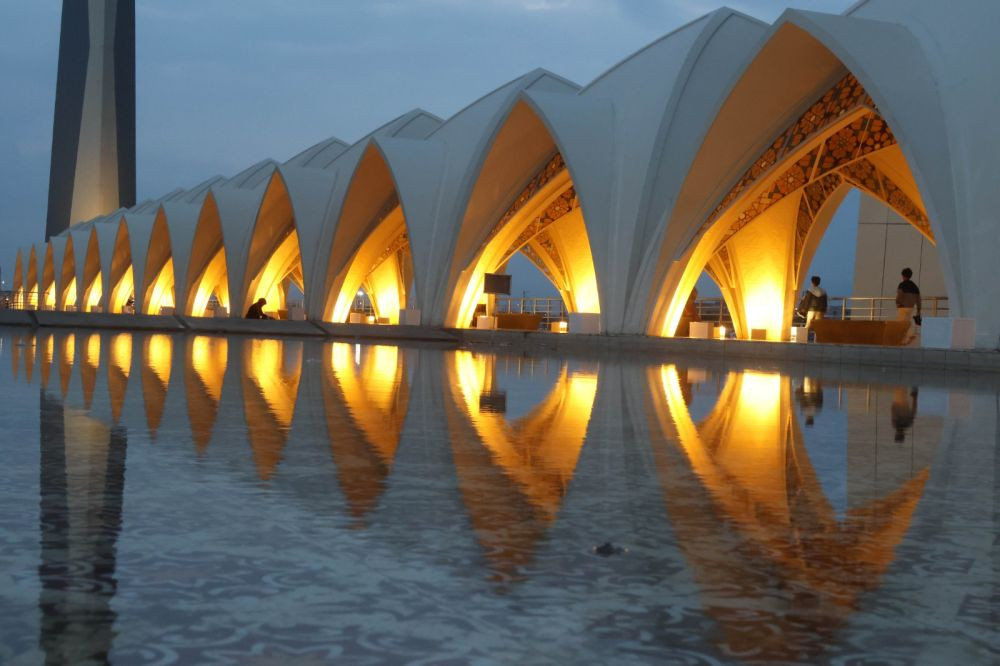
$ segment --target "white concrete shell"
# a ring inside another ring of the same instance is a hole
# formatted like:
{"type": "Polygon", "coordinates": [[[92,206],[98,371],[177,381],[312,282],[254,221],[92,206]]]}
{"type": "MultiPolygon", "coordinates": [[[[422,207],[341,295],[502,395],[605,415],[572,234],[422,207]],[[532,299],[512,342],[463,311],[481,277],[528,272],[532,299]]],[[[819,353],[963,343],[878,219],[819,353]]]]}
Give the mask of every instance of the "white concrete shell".
{"type": "MultiPolygon", "coordinates": [[[[978,345],[995,348],[1000,337],[1000,288],[989,274],[1000,248],[995,216],[1000,207],[996,155],[1000,153],[1000,134],[992,117],[1000,106],[1000,55],[991,34],[1000,21],[1000,3],[976,3],[960,10],[935,0],[865,0],[839,16],[789,9],[771,26],[729,9],[720,9],[685,25],[635,53],[583,88],[544,70],[535,70],[490,92],[445,121],[419,109],[403,115],[351,144],[330,137],[282,163],[265,160],[228,179],[217,178],[74,228],[44,245],[20,250],[13,285],[28,292],[55,284],[59,308],[66,303],[65,287],[76,277],[79,303],[94,301],[92,281],[99,275],[102,307],[130,264],[138,308],[150,312],[167,302],[180,313],[201,315],[210,292],[227,301],[231,317],[243,314],[250,298],[295,283],[303,290],[305,314],[312,319],[344,318],[344,297],[371,277],[387,253],[406,258],[396,269],[398,307],[417,311],[424,325],[467,326],[484,271],[502,267],[514,252],[522,251],[553,280],[571,310],[594,313],[604,333],[672,334],[694,280],[704,268],[718,278],[743,335],[751,328],[746,261],[720,277],[730,253],[752,253],[756,237],[738,210],[762,188],[794,154],[782,147],[777,163],[761,156],[847,77],[859,85],[859,104],[847,111],[886,123],[890,138],[866,159],[892,177],[892,187],[879,185],[887,200],[900,192],[940,251],[952,314],[976,318],[978,345]],[[161,277],[169,262],[173,277],[161,277]]],[[[812,210],[803,187],[753,218],[784,239],[773,261],[788,264],[773,295],[770,335],[782,336],[796,282],[820,240],[838,201],[856,181],[844,178],[812,210]],[[795,226],[793,201],[809,213],[812,226],[795,226]]],[[[817,157],[853,117],[843,111],[805,133],[816,149],[808,176],[823,174],[817,157]]]]}

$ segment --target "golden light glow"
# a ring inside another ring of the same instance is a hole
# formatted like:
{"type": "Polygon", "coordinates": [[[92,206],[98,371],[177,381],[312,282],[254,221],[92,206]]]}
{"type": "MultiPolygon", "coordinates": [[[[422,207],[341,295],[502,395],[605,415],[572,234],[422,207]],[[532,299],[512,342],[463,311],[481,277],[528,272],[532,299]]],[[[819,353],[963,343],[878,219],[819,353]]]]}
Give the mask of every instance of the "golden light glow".
{"type": "Polygon", "coordinates": [[[170,257],[151,283],[147,290],[149,304],[144,314],[161,314],[161,308],[173,308],[175,304],[174,295],[174,272],[173,261],[170,257]]]}
{"type": "MultiPolygon", "coordinates": [[[[446,325],[454,327],[469,327],[477,304],[482,303],[484,275],[497,270],[504,262],[508,251],[513,247],[522,248],[526,242],[524,233],[535,220],[571,183],[568,171],[548,182],[530,202],[522,207],[475,255],[467,268],[463,270],[456,285],[456,291],[446,318],[446,325]]],[[[545,228],[545,233],[551,246],[558,254],[562,267],[557,266],[545,250],[535,252],[546,263],[550,273],[557,276],[554,285],[559,291],[568,311],[574,313],[600,313],[599,293],[589,240],[581,208],[576,207],[545,228]]]]}
{"type": "Polygon", "coordinates": [[[161,421],[167,393],[170,381],[173,356],[173,341],[170,336],[163,334],[152,334],[145,339],[143,351],[143,360],[141,377],[147,421],[151,436],[155,437],[159,425],[161,421]]]}
{"type": "Polygon", "coordinates": [[[597,386],[597,375],[579,372],[570,373],[565,366],[547,397],[525,416],[509,424],[504,414],[482,408],[480,399],[484,389],[492,384],[492,358],[460,349],[453,354],[453,386],[457,387],[464,412],[470,420],[483,445],[490,451],[492,458],[517,484],[534,506],[542,511],[547,518],[554,518],[573,473],[584,441],[597,386]]]}
{"type": "Polygon", "coordinates": [[[283,240],[271,255],[250,286],[248,303],[253,303],[263,296],[267,301],[267,311],[272,312],[286,307],[285,298],[285,280],[292,276],[298,287],[302,288],[301,278],[302,270],[297,233],[293,229],[283,240]]]}
{"type": "Polygon", "coordinates": [[[117,284],[112,287],[111,296],[109,305],[111,313],[122,313],[129,298],[134,298],[134,280],[133,267],[129,265],[120,279],[117,284]]]}
{"type": "Polygon", "coordinates": [[[189,302],[189,314],[196,316],[208,316],[207,308],[211,297],[214,293],[221,306],[229,311],[230,307],[228,285],[228,274],[224,249],[220,248],[210,261],[198,279],[193,298],[189,302]]]}
{"type": "Polygon", "coordinates": [[[367,294],[377,317],[388,319],[390,324],[398,324],[399,310],[406,307],[406,290],[412,274],[412,261],[408,244],[399,246],[398,239],[407,231],[401,206],[396,206],[368,235],[355,251],[344,271],[336,277],[333,287],[337,293],[329,316],[330,321],[343,322],[348,320],[355,296],[362,287],[367,294]]]}
{"type": "Polygon", "coordinates": [[[92,308],[101,306],[102,292],[102,276],[100,271],[85,291],[84,300],[85,306],[84,310],[88,312],[92,311],[92,308]]]}
{"type": "Polygon", "coordinates": [[[259,476],[263,481],[270,478],[279,462],[292,423],[301,373],[302,342],[268,339],[249,339],[243,343],[243,400],[249,438],[259,476]]]}
{"type": "Polygon", "coordinates": [[[327,346],[323,394],[332,455],[337,468],[340,485],[353,516],[360,519],[375,506],[384,489],[393,464],[409,403],[409,389],[404,364],[405,357],[398,348],[386,346],[354,346],[343,343],[333,343],[327,346]]]}
{"type": "Polygon", "coordinates": [[[211,440],[212,430],[217,417],[228,361],[228,340],[224,337],[203,336],[199,335],[189,338],[187,361],[185,368],[185,383],[187,398],[188,416],[194,442],[200,454],[206,450],[211,440]]]}
{"type": "Polygon", "coordinates": [[[77,291],[76,286],[77,282],[75,276],[65,288],[63,292],[63,309],[69,310],[68,309],[77,305],[77,291]]]}
{"type": "MultiPolygon", "coordinates": [[[[793,409],[789,378],[769,373],[728,373],[713,410],[698,424],[692,420],[688,407],[690,377],[671,364],[649,373],[652,389],[647,413],[652,432],[660,434],[653,451],[667,509],[678,540],[698,582],[704,586],[704,606],[728,634],[724,640],[743,641],[749,626],[768,616],[777,631],[786,631],[787,607],[795,610],[804,598],[825,611],[814,617],[819,626],[809,631],[829,631],[831,621],[851,614],[861,593],[874,586],[893,558],[893,550],[904,534],[927,478],[927,469],[918,470],[892,493],[862,506],[848,509],[846,517],[838,520],[811,465],[793,409]],[[761,569],[780,579],[780,584],[762,587],[752,579],[761,569]],[[741,606],[755,609],[751,615],[737,617],[730,612],[736,593],[741,606]],[[705,496],[692,492],[692,482],[707,490],[705,496]]],[[[763,646],[769,661],[789,661],[787,641],[770,641],[763,646]]],[[[800,632],[807,630],[798,623],[787,631],[800,632]]],[[[795,646],[800,659],[802,646],[795,646]]]]}

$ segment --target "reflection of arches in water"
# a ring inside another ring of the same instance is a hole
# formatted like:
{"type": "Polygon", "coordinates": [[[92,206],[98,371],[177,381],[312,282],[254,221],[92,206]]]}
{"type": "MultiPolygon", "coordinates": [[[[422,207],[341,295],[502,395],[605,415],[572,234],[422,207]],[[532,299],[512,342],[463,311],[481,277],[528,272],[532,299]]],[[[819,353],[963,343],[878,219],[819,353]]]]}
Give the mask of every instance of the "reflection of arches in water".
{"type": "Polygon", "coordinates": [[[82,361],[80,369],[84,408],[89,410],[91,406],[101,354],[101,339],[99,333],[91,333],[83,340],[82,361]]]}
{"type": "Polygon", "coordinates": [[[654,454],[670,520],[701,589],[705,609],[723,629],[726,652],[775,661],[809,659],[820,652],[837,626],[851,614],[860,595],[876,586],[894,556],[894,549],[905,534],[929,473],[927,467],[916,471],[892,492],[853,508],[840,521],[827,500],[810,461],[791,404],[790,378],[778,375],[748,372],[729,374],[713,411],[700,423],[693,422],[684,404],[680,376],[672,365],[649,371],[651,401],[647,414],[653,431],[668,441],[654,446],[654,454]]]}
{"type": "Polygon", "coordinates": [[[30,384],[33,379],[33,375],[35,359],[36,337],[34,333],[22,335],[16,335],[12,336],[12,345],[11,350],[12,368],[13,376],[16,381],[19,377],[21,361],[23,361],[26,382],[30,384]]]}
{"type": "Polygon", "coordinates": [[[375,507],[386,486],[386,481],[393,464],[409,402],[409,385],[406,374],[405,357],[397,347],[352,345],[344,343],[332,343],[326,347],[323,372],[323,396],[332,455],[337,468],[339,481],[352,515],[359,520],[375,507]]]}
{"type": "Polygon", "coordinates": [[[147,423],[151,437],[155,438],[159,426],[161,422],[170,379],[173,351],[173,341],[170,336],[163,334],[154,334],[147,337],[143,343],[143,352],[141,378],[147,423]]]}
{"type": "Polygon", "coordinates": [[[68,392],[69,385],[76,359],[76,336],[72,332],[62,337],[58,345],[59,355],[58,363],[60,380],[61,395],[65,398],[68,392]]]}
{"type": "Polygon", "coordinates": [[[199,454],[204,453],[210,443],[213,428],[217,417],[228,360],[228,339],[219,337],[197,335],[189,338],[187,342],[187,361],[185,365],[185,382],[188,416],[194,443],[199,454]]]}
{"type": "Polygon", "coordinates": [[[271,339],[252,339],[244,341],[242,351],[243,371],[242,382],[244,410],[249,439],[259,476],[263,481],[270,478],[280,460],[292,422],[300,378],[303,347],[301,341],[287,341],[271,339]]]}
{"type": "Polygon", "coordinates": [[[534,409],[515,421],[508,422],[491,393],[494,388],[494,358],[457,350],[452,354],[448,367],[448,384],[451,395],[445,401],[454,460],[463,500],[479,540],[500,578],[514,576],[518,567],[530,562],[535,544],[555,518],[574,472],[584,442],[597,387],[597,375],[562,368],[550,392],[534,409]]]}
{"type": "Polygon", "coordinates": [[[131,370],[133,338],[131,333],[120,333],[114,335],[110,341],[110,351],[107,361],[107,371],[109,396],[112,418],[115,423],[119,421],[125,398],[128,381],[131,370]]]}

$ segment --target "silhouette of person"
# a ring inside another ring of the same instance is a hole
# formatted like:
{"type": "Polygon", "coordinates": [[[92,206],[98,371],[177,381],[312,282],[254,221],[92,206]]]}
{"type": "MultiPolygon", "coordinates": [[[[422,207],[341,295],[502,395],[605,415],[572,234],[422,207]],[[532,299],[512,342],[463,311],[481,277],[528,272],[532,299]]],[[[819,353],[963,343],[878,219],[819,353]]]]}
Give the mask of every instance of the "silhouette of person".
{"type": "Polygon", "coordinates": [[[805,420],[805,425],[809,427],[813,426],[815,417],[822,409],[824,397],[822,383],[818,380],[806,377],[800,387],[796,389],[795,393],[805,420]]]}
{"type": "Polygon", "coordinates": [[[263,312],[263,306],[266,305],[266,299],[262,297],[258,299],[255,303],[250,306],[246,313],[245,318],[250,319],[273,319],[263,312]]]}
{"type": "Polygon", "coordinates": [[[891,410],[891,416],[892,424],[895,429],[894,442],[901,442],[905,440],[906,429],[912,426],[916,417],[918,391],[917,387],[912,387],[908,396],[905,388],[895,388],[891,410]]]}

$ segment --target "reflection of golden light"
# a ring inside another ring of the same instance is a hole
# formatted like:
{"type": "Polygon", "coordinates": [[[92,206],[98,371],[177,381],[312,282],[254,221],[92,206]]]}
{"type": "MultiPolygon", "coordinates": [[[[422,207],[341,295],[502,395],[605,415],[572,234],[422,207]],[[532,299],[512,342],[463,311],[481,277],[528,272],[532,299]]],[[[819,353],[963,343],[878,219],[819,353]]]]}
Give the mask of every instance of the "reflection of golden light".
{"type": "Polygon", "coordinates": [[[250,442],[260,478],[265,480],[270,478],[280,459],[292,422],[301,373],[302,343],[270,339],[254,339],[243,342],[243,388],[244,410],[247,423],[250,442]]]}
{"type": "Polygon", "coordinates": [[[73,368],[75,364],[75,334],[70,333],[62,340],[59,367],[62,395],[65,396],[68,390],[69,382],[73,368]]]}
{"type": "Polygon", "coordinates": [[[113,421],[118,422],[123,404],[132,362],[132,335],[128,333],[120,333],[113,336],[110,343],[109,361],[107,365],[109,393],[113,421]]]}
{"type": "Polygon", "coordinates": [[[687,381],[673,365],[650,373],[651,390],[648,416],[652,431],[662,435],[653,451],[671,521],[680,545],[703,589],[705,609],[723,627],[727,648],[738,651],[766,619],[772,636],[754,643],[755,655],[763,660],[781,662],[801,660],[804,648],[785,636],[815,635],[820,639],[853,611],[858,595],[875,585],[893,558],[894,549],[904,535],[927,478],[927,469],[920,470],[894,492],[865,506],[849,509],[844,520],[838,520],[811,465],[792,407],[789,378],[767,373],[729,373],[714,408],[702,422],[696,424],[689,414],[683,386],[687,381]],[[776,578],[776,585],[760,586],[755,578],[761,570],[776,578]],[[820,611],[804,617],[799,611],[803,602],[820,611]],[[735,602],[748,611],[741,615],[730,612],[735,602]]]}
{"type": "Polygon", "coordinates": [[[172,338],[164,334],[155,334],[150,336],[145,340],[144,349],[144,360],[141,376],[148,426],[152,435],[155,435],[161,420],[170,379],[172,360],[172,338]]]}
{"type": "Polygon", "coordinates": [[[55,342],[53,334],[48,334],[43,348],[43,352],[41,356],[42,373],[41,380],[42,387],[47,387],[50,374],[50,370],[55,357],[55,342]]]}
{"type": "Polygon", "coordinates": [[[189,337],[187,363],[185,367],[185,382],[189,421],[192,433],[192,437],[199,452],[204,452],[211,440],[211,433],[216,419],[228,362],[228,342],[225,337],[198,336],[189,337]]]}
{"type": "Polygon", "coordinates": [[[463,500],[479,541],[492,564],[496,579],[517,578],[519,568],[531,561],[535,545],[555,518],[573,475],[584,442],[597,387],[597,377],[592,374],[570,371],[564,365],[548,395],[529,412],[519,419],[511,421],[482,402],[482,396],[496,391],[493,357],[475,355],[465,350],[452,353],[448,382],[453,399],[445,402],[454,461],[463,500]]]}
{"type": "Polygon", "coordinates": [[[503,414],[481,409],[480,397],[489,382],[487,358],[462,350],[454,353],[455,377],[464,408],[483,444],[490,450],[496,463],[514,479],[532,503],[550,518],[554,517],[573,473],[584,441],[597,386],[597,375],[578,372],[571,373],[564,367],[552,389],[543,401],[530,412],[515,422],[509,424],[503,414]]]}
{"type": "Polygon", "coordinates": [[[99,365],[101,344],[99,334],[93,333],[88,336],[86,347],[86,363],[92,368],[96,369],[99,365]]]}
{"type": "Polygon", "coordinates": [[[323,394],[332,453],[341,487],[353,516],[360,518],[373,508],[384,489],[386,480],[393,464],[409,402],[409,390],[403,364],[404,357],[395,346],[356,346],[354,355],[349,344],[331,343],[326,350],[328,361],[325,365],[323,394]]]}
{"type": "Polygon", "coordinates": [[[190,363],[213,401],[217,403],[220,398],[228,356],[228,341],[224,338],[198,335],[191,338],[190,363]]]}

